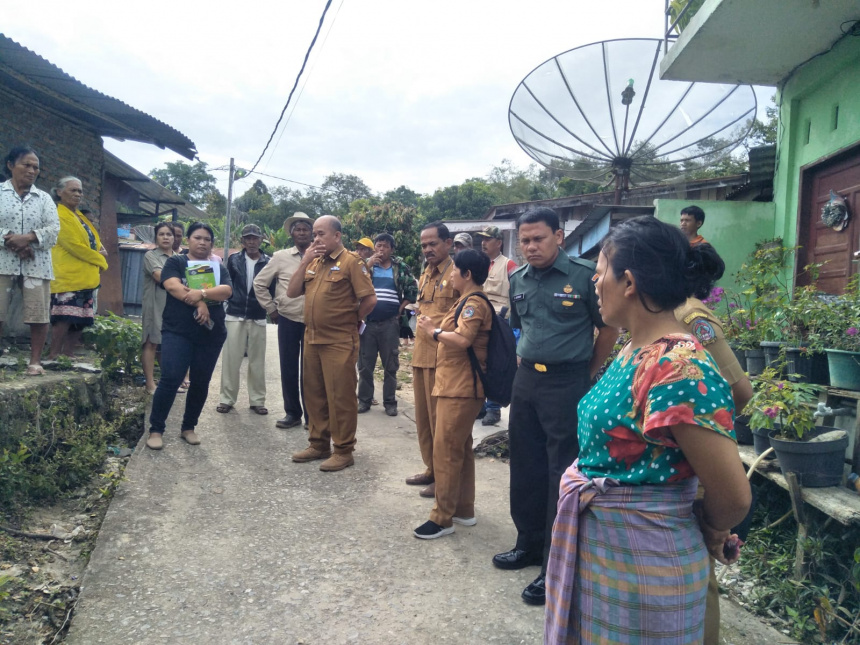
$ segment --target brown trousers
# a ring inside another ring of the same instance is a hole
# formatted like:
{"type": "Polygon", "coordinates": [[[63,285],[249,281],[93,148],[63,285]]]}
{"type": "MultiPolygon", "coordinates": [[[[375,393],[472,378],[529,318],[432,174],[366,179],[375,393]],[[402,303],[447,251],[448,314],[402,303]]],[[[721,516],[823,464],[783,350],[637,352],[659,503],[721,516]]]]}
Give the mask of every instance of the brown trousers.
{"type": "Polygon", "coordinates": [[[418,441],[422,459],[426,467],[425,474],[429,476],[434,476],[434,464],[433,460],[434,448],[434,436],[436,421],[436,398],[431,395],[435,382],[435,368],[423,368],[413,367],[413,388],[415,407],[415,418],[418,441]]]}
{"type": "Polygon", "coordinates": [[[335,453],[348,454],[354,450],[357,421],[357,402],[356,395],[357,377],[355,365],[357,361],[359,342],[355,339],[333,344],[310,344],[305,337],[303,357],[303,381],[305,406],[309,416],[309,444],[320,451],[329,451],[333,442],[335,453]]]}
{"type": "Polygon", "coordinates": [[[472,429],[476,417],[483,405],[483,399],[436,397],[436,423],[433,450],[434,470],[436,486],[436,500],[430,515],[432,521],[444,527],[451,527],[453,517],[474,518],[475,482],[475,461],[473,449],[472,429]]]}

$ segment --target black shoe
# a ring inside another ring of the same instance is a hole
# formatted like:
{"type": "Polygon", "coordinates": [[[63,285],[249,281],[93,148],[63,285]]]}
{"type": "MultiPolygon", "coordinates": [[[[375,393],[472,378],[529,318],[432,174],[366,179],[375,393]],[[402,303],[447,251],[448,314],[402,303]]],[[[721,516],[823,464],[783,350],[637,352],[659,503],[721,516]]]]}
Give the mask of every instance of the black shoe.
{"type": "Polygon", "coordinates": [[[541,575],[527,586],[522,593],[522,599],[528,604],[541,606],[545,604],[545,575],[541,575]]]}
{"type": "Polygon", "coordinates": [[[499,423],[501,419],[500,410],[488,410],[482,421],[482,426],[491,426],[495,425],[499,423]]]}
{"type": "Polygon", "coordinates": [[[283,418],[276,421],[276,427],[285,429],[297,426],[301,423],[301,418],[299,417],[288,414],[287,416],[283,418]]]}
{"type": "Polygon", "coordinates": [[[515,548],[509,551],[495,555],[492,559],[493,564],[498,568],[508,570],[522,569],[528,566],[540,566],[542,563],[542,553],[538,551],[532,552],[515,548]]]}
{"type": "Polygon", "coordinates": [[[369,404],[360,402],[358,405],[358,410],[357,410],[359,414],[365,413],[369,411],[371,406],[369,404]]]}
{"type": "Polygon", "coordinates": [[[476,417],[476,420],[480,420],[484,418],[487,412],[487,408],[483,407],[482,408],[476,417]]]}
{"type": "Polygon", "coordinates": [[[437,524],[434,522],[429,520],[413,531],[414,536],[420,539],[435,539],[456,532],[453,526],[447,528],[437,524]]]}
{"type": "Polygon", "coordinates": [[[398,415],[397,405],[392,405],[390,406],[386,406],[385,409],[385,414],[389,416],[394,417],[398,415]]]}

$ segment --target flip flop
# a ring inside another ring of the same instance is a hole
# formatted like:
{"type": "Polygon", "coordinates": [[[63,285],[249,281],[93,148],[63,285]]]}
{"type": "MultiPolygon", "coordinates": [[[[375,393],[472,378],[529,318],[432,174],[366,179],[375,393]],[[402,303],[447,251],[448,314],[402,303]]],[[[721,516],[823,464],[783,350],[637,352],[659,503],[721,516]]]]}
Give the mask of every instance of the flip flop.
{"type": "Polygon", "coordinates": [[[264,406],[250,406],[250,409],[256,413],[260,415],[267,415],[268,411],[266,407],[264,406]]]}
{"type": "Polygon", "coordinates": [[[46,373],[44,369],[41,365],[30,365],[27,367],[26,374],[28,376],[42,376],[46,373]]]}
{"type": "Polygon", "coordinates": [[[183,381],[178,388],[177,393],[182,394],[186,393],[190,387],[190,383],[187,381],[183,381]]]}
{"type": "Polygon", "coordinates": [[[230,412],[233,408],[233,406],[228,404],[222,403],[221,403],[216,407],[216,411],[220,413],[226,413],[230,412]]]}

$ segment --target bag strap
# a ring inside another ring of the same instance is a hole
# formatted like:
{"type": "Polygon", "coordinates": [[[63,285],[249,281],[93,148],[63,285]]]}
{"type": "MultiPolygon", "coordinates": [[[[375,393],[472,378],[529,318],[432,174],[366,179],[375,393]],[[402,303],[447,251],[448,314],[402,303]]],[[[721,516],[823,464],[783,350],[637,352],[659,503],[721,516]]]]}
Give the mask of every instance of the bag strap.
{"type": "MultiPolygon", "coordinates": [[[[486,373],[481,369],[479,361],[471,344],[467,349],[467,354],[469,357],[473,375],[473,386],[475,394],[475,398],[477,398],[477,380],[476,376],[480,379],[486,395],[487,386],[486,373]]],[[[477,296],[483,299],[489,306],[492,313],[494,313],[494,309],[492,304],[484,292],[473,292],[465,297],[456,310],[454,322],[456,329],[460,314],[468,299],[473,296],[477,296]]],[[[491,318],[491,332],[496,323],[495,320],[495,314],[491,318]]]]}

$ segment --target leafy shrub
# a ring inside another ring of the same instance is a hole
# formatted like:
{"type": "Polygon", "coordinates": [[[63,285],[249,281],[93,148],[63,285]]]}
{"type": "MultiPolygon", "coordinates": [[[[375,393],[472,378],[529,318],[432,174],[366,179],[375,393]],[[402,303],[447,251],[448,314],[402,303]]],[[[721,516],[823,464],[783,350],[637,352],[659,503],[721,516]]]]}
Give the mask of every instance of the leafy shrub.
{"type": "Polygon", "coordinates": [[[84,335],[84,340],[92,344],[101,357],[101,367],[111,378],[120,378],[124,376],[131,376],[142,371],[139,360],[141,347],[142,329],[140,324],[109,312],[107,316],[96,316],[94,326],[86,328],[84,335]]]}

